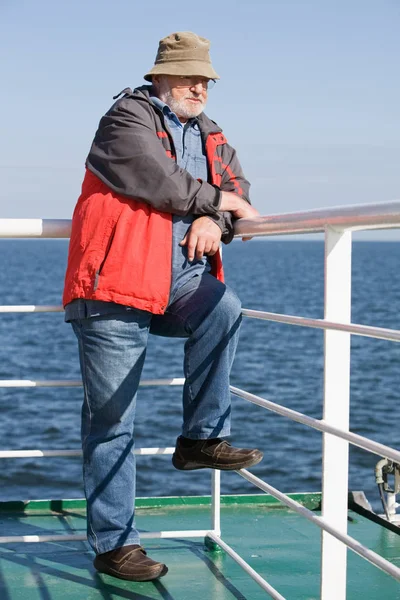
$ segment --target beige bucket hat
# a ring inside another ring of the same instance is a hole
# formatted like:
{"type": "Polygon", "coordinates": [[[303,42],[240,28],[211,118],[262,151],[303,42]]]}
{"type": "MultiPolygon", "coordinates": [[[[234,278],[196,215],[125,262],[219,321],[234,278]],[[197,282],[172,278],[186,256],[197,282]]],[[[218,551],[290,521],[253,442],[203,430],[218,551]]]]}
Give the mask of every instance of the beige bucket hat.
{"type": "Polygon", "coordinates": [[[192,32],[176,32],[160,40],[157,54],[153,68],[144,76],[145,80],[151,82],[153,75],[201,76],[210,79],[221,79],[212,67],[209,53],[210,43],[208,39],[199,36],[192,32]]]}

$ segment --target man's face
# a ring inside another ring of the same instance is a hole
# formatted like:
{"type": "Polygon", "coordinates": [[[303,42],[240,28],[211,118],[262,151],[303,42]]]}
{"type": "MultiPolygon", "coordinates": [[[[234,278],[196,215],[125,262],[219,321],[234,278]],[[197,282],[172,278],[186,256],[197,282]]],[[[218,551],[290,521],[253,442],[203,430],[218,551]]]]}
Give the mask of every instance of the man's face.
{"type": "Polygon", "coordinates": [[[178,116],[181,121],[185,121],[191,118],[197,117],[205,109],[208,94],[207,89],[209,79],[198,76],[185,77],[164,75],[162,76],[154,77],[153,81],[158,97],[170,107],[173,112],[178,116]]]}

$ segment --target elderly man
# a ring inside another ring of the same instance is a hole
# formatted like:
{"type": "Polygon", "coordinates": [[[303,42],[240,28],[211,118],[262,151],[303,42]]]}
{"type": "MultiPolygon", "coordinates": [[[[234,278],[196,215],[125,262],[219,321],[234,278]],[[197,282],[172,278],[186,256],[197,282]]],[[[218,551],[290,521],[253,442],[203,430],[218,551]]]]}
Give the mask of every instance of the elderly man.
{"type": "Polygon", "coordinates": [[[230,411],[229,374],[236,350],[242,310],[237,296],[224,284],[219,243],[232,240],[234,218],[257,216],[248,199],[249,183],[245,178],[233,148],[227,142],[220,128],[203,113],[211,85],[219,78],[209,59],[209,41],[190,32],[179,32],[162,39],[154,66],[144,78],[152,84],[123,91],[100,123],[87,159],[81,195],[74,211],[64,294],[66,320],[71,322],[78,341],[84,392],[82,417],[83,476],[87,505],[88,539],[96,554],[95,569],[126,580],[141,581],[156,579],[167,572],[166,566],[149,558],[141,546],[134,520],[135,485],[134,428],[135,399],[145,356],[148,334],[186,338],[185,348],[182,434],[178,437],[172,463],[180,471],[207,468],[234,470],[255,465],[263,458],[260,450],[235,448],[222,439],[230,433],[230,411]]]}

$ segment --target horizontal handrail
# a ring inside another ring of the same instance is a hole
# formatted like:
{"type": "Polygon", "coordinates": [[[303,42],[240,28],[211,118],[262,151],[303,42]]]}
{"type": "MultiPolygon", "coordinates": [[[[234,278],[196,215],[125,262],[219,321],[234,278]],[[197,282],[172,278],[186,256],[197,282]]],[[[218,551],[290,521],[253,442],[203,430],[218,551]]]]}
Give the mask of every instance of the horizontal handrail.
{"type": "Polygon", "coordinates": [[[316,419],[270,401],[230,385],[231,392],[237,396],[266,409],[322,432],[328,433],[345,440],[352,444],[377,455],[388,458],[398,463],[400,462],[400,452],[388,446],[379,443],[349,431],[342,430],[334,426],[323,420],[316,419]]]}
{"type": "MultiPolygon", "coordinates": [[[[0,458],[16,458],[39,457],[46,457],[81,456],[83,451],[76,449],[66,450],[60,449],[54,450],[0,450],[0,458]]],[[[174,447],[168,447],[160,448],[156,447],[154,448],[139,448],[132,451],[133,454],[138,455],[170,455],[174,453],[175,449],[174,447]]]]}
{"type": "Polygon", "coordinates": [[[278,500],[304,517],[343,543],[357,554],[387,573],[400,582],[400,568],[373,551],[367,548],[350,536],[339,531],[329,524],[323,517],[317,516],[311,511],[275,488],[260,479],[245,469],[242,469],[236,472],[245,479],[263,491],[272,495],[278,500]]]}
{"type": "MultiPolygon", "coordinates": [[[[0,536],[0,544],[19,543],[59,542],[76,541],[86,541],[88,537],[84,534],[68,534],[58,535],[44,535],[10,536],[0,536]]],[[[140,539],[169,538],[180,538],[203,537],[210,534],[210,531],[206,530],[181,530],[177,531],[166,531],[140,532],[140,539]]]]}
{"type": "MultiPolygon", "coordinates": [[[[385,457],[399,463],[400,461],[400,452],[390,447],[349,431],[345,431],[331,425],[323,420],[313,418],[283,406],[241,389],[230,385],[230,389],[233,394],[259,406],[317,430],[323,432],[328,433],[346,440],[352,444],[377,455],[385,457]]],[[[75,387],[82,386],[82,382],[78,381],[44,381],[12,380],[8,381],[4,380],[0,382],[0,387],[75,387]]],[[[18,452],[37,452],[28,456],[78,456],[75,450],[64,451],[60,450],[52,451],[44,451],[48,454],[41,454],[42,451],[37,450],[33,451],[6,451],[10,453],[7,457],[13,457],[22,456],[22,454],[11,454],[18,452]],[[62,454],[62,452],[67,452],[67,454],[62,454]]],[[[144,380],[139,384],[144,387],[149,386],[169,385],[170,386],[183,386],[185,381],[184,378],[173,378],[171,379],[164,379],[144,380]]],[[[5,457],[0,451],[0,458],[5,457]]]]}
{"type": "MultiPolygon", "coordinates": [[[[319,233],[324,231],[326,226],[339,230],[358,230],[392,228],[400,228],[400,200],[389,202],[343,206],[290,213],[278,214],[248,219],[238,219],[235,224],[235,236],[239,237],[245,235],[259,236],[274,235],[282,235],[296,233],[319,233]]],[[[0,238],[69,238],[71,229],[71,220],[67,219],[0,219],[0,238]]]]}
{"type": "Polygon", "coordinates": [[[391,329],[355,324],[349,324],[330,321],[323,319],[316,319],[268,312],[248,309],[242,309],[242,315],[247,317],[281,323],[325,330],[345,331],[356,335],[379,339],[383,339],[393,341],[400,342],[400,331],[391,329]]]}
{"type": "Polygon", "coordinates": [[[63,306],[59,305],[0,305],[0,313],[41,313],[60,312],[64,312],[63,306]]]}
{"type": "Polygon", "coordinates": [[[70,238],[71,226],[72,221],[69,219],[0,219],[0,238],[70,238]]]}
{"type": "Polygon", "coordinates": [[[250,219],[240,219],[236,221],[234,231],[236,237],[251,235],[257,236],[316,233],[324,232],[327,226],[339,231],[345,230],[360,231],[358,230],[400,228],[400,201],[393,201],[380,203],[344,206],[290,213],[262,216],[250,219]]]}
{"type": "MultiPolygon", "coordinates": [[[[82,380],[0,380],[0,388],[21,388],[44,387],[82,387],[82,380]]],[[[185,379],[183,378],[164,378],[160,379],[149,379],[140,381],[139,386],[143,387],[154,386],[180,386],[184,385],[185,379]]]]}
{"type": "MultiPolygon", "coordinates": [[[[246,317],[275,322],[325,330],[333,330],[350,332],[355,335],[400,342],[400,331],[392,329],[355,324],[340,323],[323,319],[319,319],[290,315],[275,313],[243,308],[242,315],[246,317]]],[[[0,305],[0,313],[48,313],[63,312],[64,308],[60,305],[0,305]]]]}

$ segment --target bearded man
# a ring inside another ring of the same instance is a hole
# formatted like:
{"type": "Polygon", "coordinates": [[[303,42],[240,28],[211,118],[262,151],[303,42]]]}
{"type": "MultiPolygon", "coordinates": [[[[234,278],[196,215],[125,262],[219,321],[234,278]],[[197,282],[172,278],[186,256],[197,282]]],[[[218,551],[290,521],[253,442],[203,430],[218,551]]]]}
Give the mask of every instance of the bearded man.
{"type": "Polygon", "coordinates": [[[83,478],[87,505],[88,540],[96,554],[94,564],[97,570],[124,579],[143,582],[166,575],[167,565],[150,559],[142,548],[134,520],[135,485],[134,428],[135,401],[145,356],[148,334],[186,338],[184,367],[183,426],[171,461],[180,471],[206,468],[234,470],[255,465],[263,458],[260,450],[235,448],[222,439],[230,433],[231,404],[228,380],[236,349],[241,318],[241,304],[234,292],[224,284],[219,241],[227,243],[233,238],[233,219],[259,215],[248,200],[249,184],[245,178],[234,149],[228,144],[220,128],[204,114],[209,88],[219,77],[211,65],[208,40],[190,32],[180,32],[161,39],[154,67],[143,77],[151,84],[122,92],[100,123],[87,159],[82,191],[74,211],[63,301],[67,320],[77,336],[84,393],[82,416],[83,478]]]}

